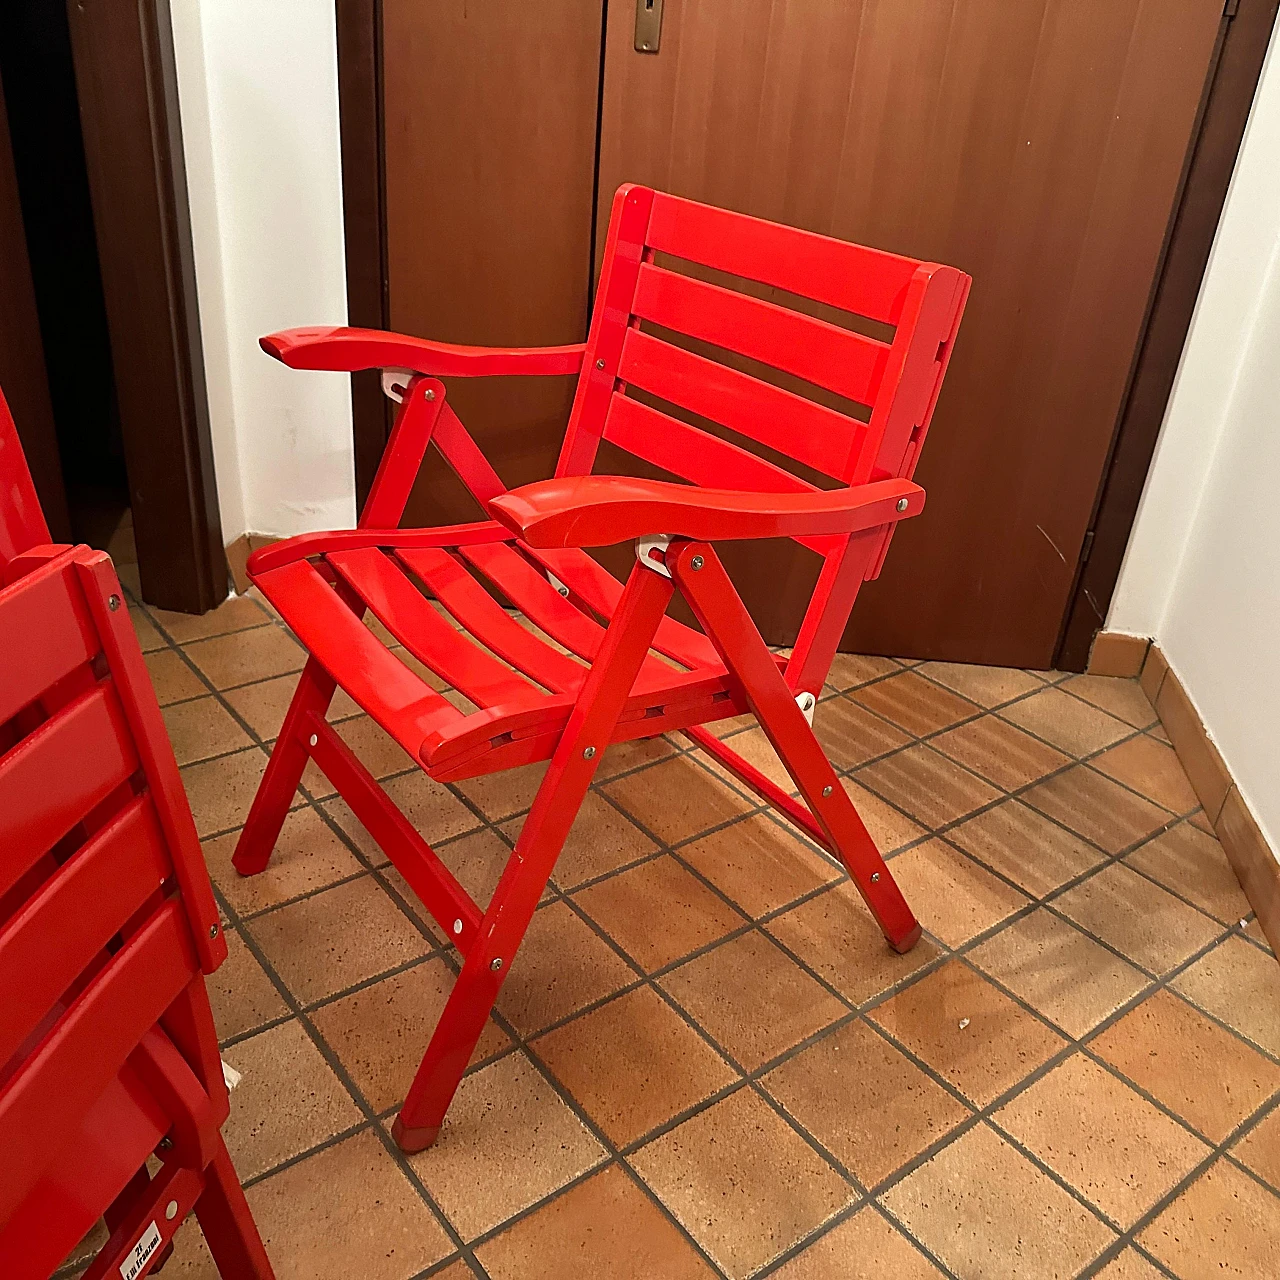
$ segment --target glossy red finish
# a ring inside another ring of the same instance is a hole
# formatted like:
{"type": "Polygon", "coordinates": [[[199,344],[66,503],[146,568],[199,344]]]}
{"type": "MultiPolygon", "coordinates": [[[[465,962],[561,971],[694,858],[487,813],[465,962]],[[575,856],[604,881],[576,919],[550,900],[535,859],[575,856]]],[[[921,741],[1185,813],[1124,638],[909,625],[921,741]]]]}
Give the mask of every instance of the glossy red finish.
{"type": "Polygon", "coordinates": [[[11,567],[15,557],[50,543],[50,533],[34,487],[8,403],[0,390],[0,586],[18,575],[11,567]]]}
{"type": "Polygon", "coordinates": [[[74,547],[49,558],[0,591],[0,632],[7,658],[0,668],[0,1152],[0,1275],[18,1280],[49,1275],[100,1216],[107,1216],[111,1235],[87,1276],[114,1276],[154,1218],[161,1238],[143,1273],[156,1265],[187,1211],[194,1208],[224,1276],[269,1278],[272,1272],[219,1134],[229,1106],[204,979],[226,957],[226,946],[191,815],[129,615],[108,556],[74,547]],[[153,1179],[145,1165],[154,1152],[162,1163],[153,1179]],[[178,1201],[178,1214],[163,1213],[169,1200],[178,1201]]]}
{"type": "Polygon", "coordinates": [[[911,479],[967,296],[969,278],[954,269],[877,252],[636,187],[622,187],[615,200],[586,348],[487,352],[356,330],[297,330],[264,340],[266,350],[297,368],[414,370],[358,530],[303,535],[255,553],[249,572],[311,653],[234,858],[245,875],[264,868],[308,758],[326,773],[466,958],[394,1129],[409,1151],[432,1143],[605,747],[682,728],[800,828],[842,860],[893,947],[910,948],[920,930],[794,698],[820,691],[861,582],[877,573],[896,522],[920,512],[925,494],[911,479]],[[455,780],[545,759],[551,761],[511,859],[486,910],[475,905],[323,719],[338,683],[436,780],[455,780]],[[509,492],[449,405],[440,376],[564,372],[582,369],[555,477],[509,492]],[[789,536],[824,557],[818,586],[791,656],[770,654],[709,543],[789,536]],[[400,531],[397,526],[428,445],[434,445],[493,520],[436,529],[400,531]],[[702,727],[749,710],[757,716],[802,793],[795,801],[702,727]],[[893,327],[885,340],[701,278],[707,267],[893,327]],[[632,568],[625,587],[581,549],[663,534],[671,541],[632,568]],[[685,481],[687,485],[591,474],[602,439],[685,481]],[[462,712],[397,656],[406,652],[477,706],[462,712]],[[677,588],[695,613],[701,632],[664,615],[677,588]],[[404,648],[389,651],[362,620],[370,610],[404,648]],[[780,373],[779,383],[743,371],[762,362],[780,373]],[[700,344],[693,352],[662,336],[674,331],[700,344]]]}

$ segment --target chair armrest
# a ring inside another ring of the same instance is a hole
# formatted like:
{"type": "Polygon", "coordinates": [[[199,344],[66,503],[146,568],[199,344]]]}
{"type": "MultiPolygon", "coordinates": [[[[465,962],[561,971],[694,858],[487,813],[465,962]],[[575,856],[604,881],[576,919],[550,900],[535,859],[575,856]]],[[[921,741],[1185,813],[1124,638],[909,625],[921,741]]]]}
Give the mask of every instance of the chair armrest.
{"type": "Polygon", "coordinates": [[[317,327],[287,330],[260,338],[262,349],[291,368],[348,372],[379,368],[405,369],[428,376],[565,375],[579,372],[586,344],[539,348],[490,348],[455,345],[369,329],[342,327],[317,327]]]}
{"type": "Polygon", "coordinates": [[[891,479],[840,490],[786,493],[721,490],[617,476],[581,476],[556,478],[523,486],[490,500],[490,512],[530,546],[542,548],[602,546],[658,533],[707,541],[846,534],[891,523],[918,513],[924,506],[924,490],[908,480],[891,479]]]}

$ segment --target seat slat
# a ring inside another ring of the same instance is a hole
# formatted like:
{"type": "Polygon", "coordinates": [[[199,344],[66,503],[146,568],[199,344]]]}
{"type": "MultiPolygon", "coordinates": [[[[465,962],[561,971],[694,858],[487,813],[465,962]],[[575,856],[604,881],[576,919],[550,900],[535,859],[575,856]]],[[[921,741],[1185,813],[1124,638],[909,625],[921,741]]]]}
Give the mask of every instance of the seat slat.
{"type": "Polygon", "coordinates": [[[501,658],[517,667],[546,688],[558,693],[577,693],[586,677],[587,669],[572,659],[546,645],[502,609],[453,556],[441,549],[406,549],[397,551],[397,558],[423,582],[465,629],[501,658]]]}
{"type": "Polygon", "coordinates": [[[847,482],[851,461],[857,456],[866,433],[866,425],[822,405],[634,329],[628,332],[618,377],[661,398],[741,434],[825,474],[847,482]]]}
{"type": "Polygon", "coordinates": [[[407,650],[480,707],[507,705],[523,707],[538,703],[544,695],[531,684],[456,631],[422,595],[393,560],[375,547],[327,555],[328,561],[407,650]]]}
{"type": "Polygon", "coordinates": [[[0,843],[0,897],[97,805],[138,769],[139,763],[117,695],[109,682],[102,682],[80,696],[39,727],[0,760],[0,821],[3,825],[3,839],[0,843]]]}
{"type": "Polygon", "coordinates": [[[891,349],[887,344],[827,322],[760,299],[645,263],[641,268],[632,313],[638,317],[772,366],[866,406],[874,403],[891,349]]]}
{"type": "Polygon", "coordinates": [[[899,323],[907,289],[919,261],[655,192],[645,241],[651,248],[892,325],[899,323]]]}
{"type": "MultiPolygon", "coordinates": [[[[605,425],[603,438],[639,458],[692,483],[704,487],[748,489],[763,492],[813,492],[815,487],[744,449],[616,392],[605,425]]],[[[823,555],[834,544],[831,537],[796,537],[797,542],[823,555]]]]}
{"type": "Polygon", "coordinates": [[[460,712],[390,653],[365,626],[310,563],[301,560],[258,575],[258,583],[275,606],[283,613],[304,646],[364,710],[382,725],[413,758],[417,759],[425,734],[442,731],[463,718],[460,712]]]}

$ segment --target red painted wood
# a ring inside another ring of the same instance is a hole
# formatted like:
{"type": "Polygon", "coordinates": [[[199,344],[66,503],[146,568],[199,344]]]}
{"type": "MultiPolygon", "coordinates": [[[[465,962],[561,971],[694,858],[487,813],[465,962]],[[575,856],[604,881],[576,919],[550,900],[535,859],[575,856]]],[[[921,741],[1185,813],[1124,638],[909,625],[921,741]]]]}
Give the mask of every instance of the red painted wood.
{"type": "Polygon", "coordinates": [[[491,498],[505,491],[505,486],[450,406],[446,404],[443,408],[435,433],[435,443],[447,462],[484,508],[491,498]]]}
{"type": "Polygon", "coordinates": [[[6,400],[0,391],[0,580],[5,580],[4,569],[14,557],[36,546],[50,543],[50,533],[21,446],[13,419],[6,400]]]}
{"type": "Polygon", "coordinates": [[[251,578],[294,562],[337,551],[375,546],[390,550],[452,547],[484,541],[508,541],[511,533],[497,521],[482,521],[433,529],[407,529],[360,527],[356,529],[303,534],[261,547],[248,557],[247,568],[251,578]]]}
{"type": "Polygon", "coordinates": [[[436,379],[414,378],[403,396],[400,409],[358,523],[359,528],[393,528],[398,525],[445,402],[445,387],[436,379]]]}

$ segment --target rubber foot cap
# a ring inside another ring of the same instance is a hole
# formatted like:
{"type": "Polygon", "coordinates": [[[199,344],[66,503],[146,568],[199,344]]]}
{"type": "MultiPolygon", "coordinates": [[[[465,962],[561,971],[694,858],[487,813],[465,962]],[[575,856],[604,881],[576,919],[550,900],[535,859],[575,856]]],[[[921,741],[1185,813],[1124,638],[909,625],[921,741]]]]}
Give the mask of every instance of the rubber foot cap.
{"type": "Polygon", "coordinates": [[[400,1116],[397,1116],[392,1127],[392,1136],[399,1147],[407,1154],[413,1154],[429,1148],[436,1142],[440,1131],[440,1125],[415,1128],[410,1128],[404,1125],[400,1116]]]}
{"type": "Polygon", "coordinates": [[[897,941],[890,939],[890,944],[893,950],[901,955],[911,951],[920,939],[922,932],[920,924],[916,923],[912,929],[901,939],[897,941]]]}

